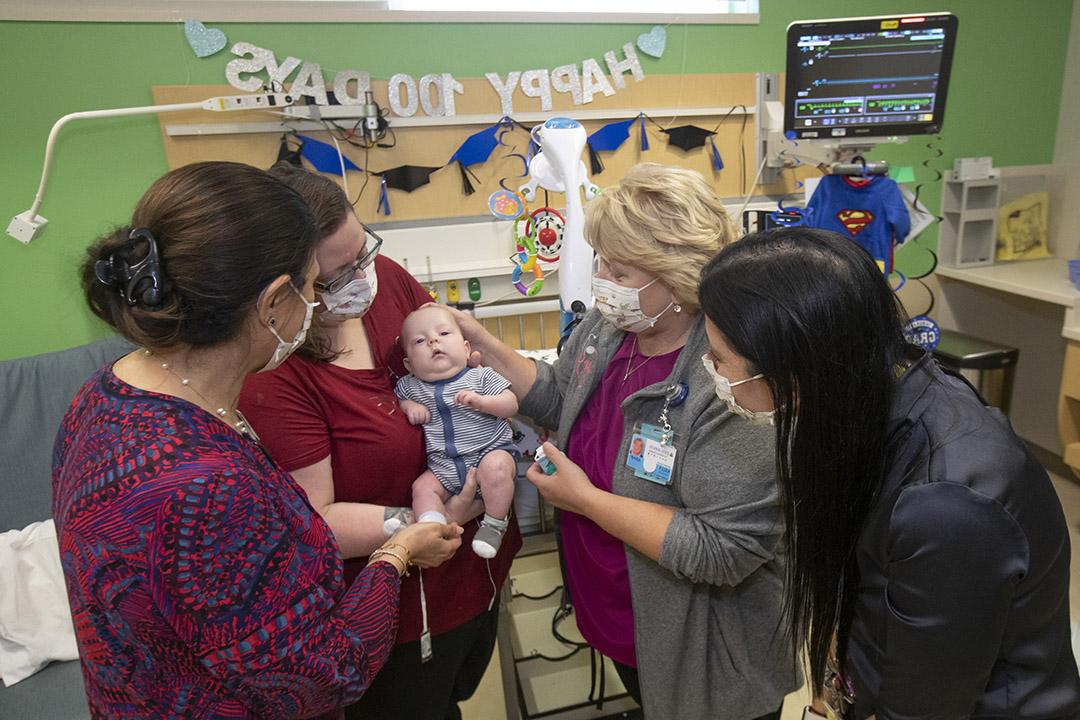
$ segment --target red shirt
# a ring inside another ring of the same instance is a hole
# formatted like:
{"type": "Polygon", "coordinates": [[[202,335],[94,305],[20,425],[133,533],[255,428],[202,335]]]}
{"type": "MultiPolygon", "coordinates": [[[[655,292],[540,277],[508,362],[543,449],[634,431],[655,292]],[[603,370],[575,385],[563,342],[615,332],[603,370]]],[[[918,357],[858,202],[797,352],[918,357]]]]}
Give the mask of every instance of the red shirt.
{"type": "MultiPolygon", "coordinates": [[[[376,369],[354,370],[292,356],[275,371],[248,376],[239,405],[275,461],[288,472],[304,468],[330,456],[336,502],[355,502],[394,507],[411,506],[411,485],[427,466],[422,429],[408,423],[392,390],[397,378],[406,374],[397,340],[405,315],[432,299],[407,271],[390,259],[380,255],[375,259],[379,282],[377,297],[363,320],[376,369]]],[[[471,551],[471,541],[479,522],[468,522],[458,553],[438,568],[424,570],[429,626],[435,636],[455,628],[488,608],[493,595],[503,582],[521,542],[516,523],[512,523],[498,555],[490,561],[490,578],[485,561],[471,551]]],[[[415,570],[402,583],[398,643],[418,640],[421,631],[418,574],[415,570]]],[[[366,557],[345,560],[346,581],[351,581],[366,564],[366,557]]]]}

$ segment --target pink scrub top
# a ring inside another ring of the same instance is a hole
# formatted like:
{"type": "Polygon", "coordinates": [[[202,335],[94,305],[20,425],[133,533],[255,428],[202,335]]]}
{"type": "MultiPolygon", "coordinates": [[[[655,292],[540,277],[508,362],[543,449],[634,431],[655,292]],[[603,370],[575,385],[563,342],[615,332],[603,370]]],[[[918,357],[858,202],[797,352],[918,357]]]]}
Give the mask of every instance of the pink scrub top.
{"type": "MultiPolygon", "coordinates": [[[[604,655],[627,666],[636,667],[633,614],[624,544],[584,516],[569,512],[562,512],[560,523],[564,552],[565,572],[574,607],[577,624],[586,641],[604,655]]],[[[590,397],[569,434],[568,457],[581,467],[596,487],[611,493],[613,472],[626,459],[617,457],[624,435],[623,401],[638,390],[666,379],[672,372],[680,350],[653,357],[644,356],[635,346],[635,335],[630,333],[610,361],[599,384],[590,397]]],[[[656,418],[642,418],[637,420],[656,423],[656,418]]]]}

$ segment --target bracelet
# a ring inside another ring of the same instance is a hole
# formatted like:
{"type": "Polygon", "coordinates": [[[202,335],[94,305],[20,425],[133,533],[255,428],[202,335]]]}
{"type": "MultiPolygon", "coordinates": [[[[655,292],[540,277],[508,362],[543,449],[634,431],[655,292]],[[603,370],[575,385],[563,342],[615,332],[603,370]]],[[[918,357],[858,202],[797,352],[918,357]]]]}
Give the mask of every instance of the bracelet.
{"type": "Polygon", "coordinates": [[[394,542],[392,543],[388,543],[376,549],[376,553],[380,550],[387,550],[391,548],[399,548],[406,557],[406,564],[410,564],[410,560],[411,554],[407,547],[399,543],[394,542]]]}
{"type": "Polygon", "coordinates": [[[369,563],[377,561],[378,558],[382,556],[390,556],[402,563],[402,570],[400,574],[401,577],[405,577],[409,575],[408,568],[409,568],[409,564],[407,560],[395,551],[384,548],[379,548],[372,552],[369,558],[369,563]]]}

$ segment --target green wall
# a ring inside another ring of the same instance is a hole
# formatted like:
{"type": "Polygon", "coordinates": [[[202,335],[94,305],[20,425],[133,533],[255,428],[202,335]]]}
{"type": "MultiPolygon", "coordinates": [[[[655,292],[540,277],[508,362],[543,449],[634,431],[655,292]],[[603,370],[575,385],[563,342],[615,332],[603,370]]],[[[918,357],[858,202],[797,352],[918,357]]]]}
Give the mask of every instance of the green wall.
{"type": "MultiPolygon", "coordinates": [[[[955,157],[990,155],[998,165],[1051,163],[1072,1],[954,0],[946,5],[937,2],[761,0],[761,24],[754,26],[669,26],[665,57],[655,60],[642,56],[646,74],[783,71],[785,26],[795,19],[950,10],[960,17],[960,29],[940,159],[933,164],[946,169],[955,157]]],[[[127,220],[142,191],[167,169],[156,117],[82,121],[68,126],[61,135],[42,213],[50,224],[29,247],[0,236],[0,360],[70,347],[107,335],[107,329],[85,309],[75,272],[84,248],[94,237],[127,220]]],[[[228,51],[200,61],[188,48],[180,24],[33,23],[0,22],[0,50],[6,81],[0,173],[0,225],[31,205],[38,181],[46,138],[52,123],[63,114],[83,110],[152,104],[152,84],[223,84],[228,51]]],[[[572,63],[622,45],[647,28],[635,25],[273,24],[209,24],[226,32],[230,42],[244,41],[321,64],[327,76],[340,69],[366,70],[381,80],[393,73],[451,72],[458,77],[572,63]]],[[[922,139],[902,146],[878,149],[874,155],[899,165],[916,166],[919,180],[934,177],[919,164],[933,156],[922,139]]],[[[901,266],[913,272],[930,257],[916,247],[900,256],[901,266]]],[[[941,191],[932,184],[921,195],[935,208],[941,191]]],[[[919,240],[931,246],[937,239],[931,233],[919,240]]]]}

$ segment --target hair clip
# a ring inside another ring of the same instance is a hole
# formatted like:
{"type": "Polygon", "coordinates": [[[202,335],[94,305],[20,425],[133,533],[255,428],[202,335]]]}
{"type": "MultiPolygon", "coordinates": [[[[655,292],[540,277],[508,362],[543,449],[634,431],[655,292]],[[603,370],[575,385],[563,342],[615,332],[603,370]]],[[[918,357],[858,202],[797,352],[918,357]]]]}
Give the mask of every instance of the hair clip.
{"type": "Polygon", "coordinates": [[[135,264],[129,265],[120,254],[119,249],[106,258],[96,261],[94,267],[95,275],[99,282],[118,289],[129,305],[141,304],[147,307],[157,307],[161,305],[167,288],[162,270],[156,238],[148,228],[134,228],[129,235],[129,244],[133,244],[135,240],[144,240],[147,244],[147,251],[145,256],[135,264]]]}

